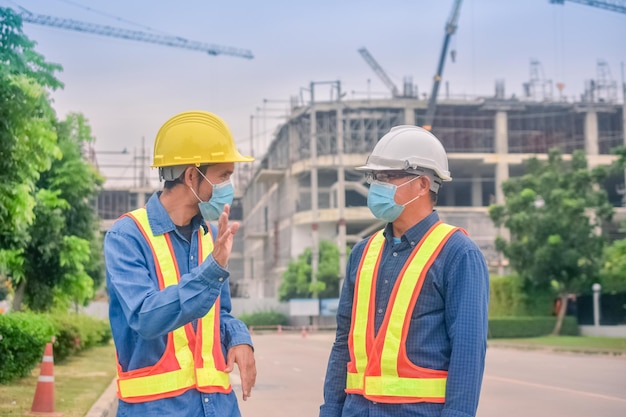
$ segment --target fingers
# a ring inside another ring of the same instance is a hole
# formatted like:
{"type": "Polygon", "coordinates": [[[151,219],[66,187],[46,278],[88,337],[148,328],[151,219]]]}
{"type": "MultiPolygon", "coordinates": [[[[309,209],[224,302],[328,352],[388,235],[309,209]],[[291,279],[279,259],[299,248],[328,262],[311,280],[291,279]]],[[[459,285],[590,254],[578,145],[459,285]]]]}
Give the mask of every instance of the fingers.
{"type": "Polygon", "coordinates": [[[251,391],[255,384],[256,378],[256,368],[253,350],[249,345],[237,345],[229,350],[228,355],[228,363],[226,367],[234,365],[230,362],[236,362],[238,366],[240,375],[242,390],[242,397],[244,401],[251,396],[251,391]]]}
{"type": "Polygon", "coordinates": [[[213,252],[213,257],[218,264],[223,267],[227,265],[230,254],[232,250],[233,240],[233,236],[239,229],[240,225],[237,221],[229,225],[228,218],[230,211],[230,206],[226,204],[218,220],[218,229],[213,252]]]}

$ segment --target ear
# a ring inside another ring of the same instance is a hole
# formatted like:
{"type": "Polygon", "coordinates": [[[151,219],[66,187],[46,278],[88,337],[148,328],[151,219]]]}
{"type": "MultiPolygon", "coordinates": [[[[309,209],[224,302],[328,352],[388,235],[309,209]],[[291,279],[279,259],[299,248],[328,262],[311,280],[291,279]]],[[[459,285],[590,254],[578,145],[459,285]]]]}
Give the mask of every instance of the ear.
{"type": "Polygon", "coordinates": [[[415,181],[419,184],[420,190],[420,195],[425,195],[429,194],[430,190],[430,178],[425,175],[420,177],[418,181],[415,181]]]}
{"type": "Polygon", "coordinates": [[[187,185],[188,186],[190,186],[194,184],[195,178],[197,176],[197,172],[196,168],[192,165],[189,165],[185,170],[182,177],[183,183],[187,185]]]}

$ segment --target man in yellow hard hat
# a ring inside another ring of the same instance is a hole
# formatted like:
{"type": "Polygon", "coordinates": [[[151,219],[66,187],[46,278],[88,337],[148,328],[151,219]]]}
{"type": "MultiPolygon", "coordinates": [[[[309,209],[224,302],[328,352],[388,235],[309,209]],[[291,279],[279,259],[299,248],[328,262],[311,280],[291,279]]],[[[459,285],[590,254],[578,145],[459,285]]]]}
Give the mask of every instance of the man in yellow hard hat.
{"type": "Polygon", "coordinates": [[[118,360],[117,392],[119,399],[118,416],[178,416],[183,417],[240,416],[237,400],[230,383],[229,374],[237,363],[240,375],[243,401],[249,397],[256,378],[256,369],[251,338],[246,326],[230,314],[231,306],[227,265],[239,223],[229,223],[228,218],[234,192],[231,180],[235,163],[254,161],[251,157],[240,155],[226,122],[214,114],[202,111],[189,111],[175,115],[162,126],[155,139],[153,167],[158,167],[160,179],[165,181],[163,190],[154,194],[144,207],[125,214],[107,232],[104,245],[107,284],[110,300],[109,316],[118,360]]]}
{"type": "Polygon", "coordinates": [[[385,223],[384,228],[355,245],[350,255],[337,313],[337,333],[328,364],[324,388],[324,403],[320,409],[320,417],[360,416],[395,417],[470,417],[476,415],[485,363],[489,282],[487,265],[479,248],[462,229],[443,223],[434,207],[441,185],[451,179],[446,152],[440,141],[431,133],[420,127],[406,125],[394,127],[377,142],[365,165],[355,169],[364,171],[370,185],[367,201],[372,215],[385,223]]]}

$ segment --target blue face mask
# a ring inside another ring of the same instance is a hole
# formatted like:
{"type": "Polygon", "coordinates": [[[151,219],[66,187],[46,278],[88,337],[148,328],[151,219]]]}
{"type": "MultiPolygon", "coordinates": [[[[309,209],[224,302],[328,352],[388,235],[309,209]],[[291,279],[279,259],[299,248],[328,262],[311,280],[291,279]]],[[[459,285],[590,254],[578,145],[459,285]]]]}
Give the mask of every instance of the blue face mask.
{"type": "Polygon", "coordinates": [[[419,195],[403,205],[397,204],[395,201],[395,195],[397,188],[405,185],[420,177],[416,175],[416,177],[398,186],[393,184],[379,181],[373,181],[370,186],[367,199],[368,207],[375,217],[386,222],[393,222],[398,218],[406,206],[420,197],[419,195]]]}
{"type": "Polygon", "coordinates": [[[209,201],[202,201],[195,192],[191,189],[200,202],[198,204],[201,214],[205,221],[213,221],[218,220],[220,215],[223,211],[226,204],[231,205],[234,197],[234,188],[230,179],[218,184],[214,184],[209,180],[199,171],[203,178],[212,185],[212,195],[209,201]]]}

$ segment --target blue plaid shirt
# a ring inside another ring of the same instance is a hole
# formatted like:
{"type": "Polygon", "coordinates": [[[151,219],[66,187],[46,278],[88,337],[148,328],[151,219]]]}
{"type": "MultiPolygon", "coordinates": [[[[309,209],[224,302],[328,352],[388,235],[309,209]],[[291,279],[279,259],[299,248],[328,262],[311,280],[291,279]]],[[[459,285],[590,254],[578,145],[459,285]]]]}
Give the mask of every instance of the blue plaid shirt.
{"type": "MultiPolygon", "coordinates": [[[[367,240],[360,241],[353,249],[348,263],[337,314],[337,334],[330,355],[324,387],[324,403],[320,408],[320,417],[386,417],[464,417],[475,416],[478,404],[484,368],[486,347],[489,291],[489,280],[487,267],[482,253],[473,241],[461,232],[454,232],[428,271],[424,284],[412,314],[410,327],[407,338],[407,353],[411,362],[421,367],[448,371],[445,404],[431,403],[388,404],[372,402],[360,395],[345,394],[347,365],[350,360],[348,348],[348,336],[350,328],[355,281],[358,268],[367,240]]],[[[440,218],[434,210],[430,215],[407,231],[398,243],[394,243],[392,225],[388,224],[384,232],[386,240],[377,278],[375,300],[375,333],[379,330],[387,309],[389,299],[397,277],[411,252],[425,234],[440,218]]]]}
{"type": "MultiPolygon", "coordinates": [[[[160,193],[155,193],[149,200],[146,206],[150,226],[155,235],[169,233],[181,276],[179,283],[160,291],[151,250],[147,242],[132,219],[125,217],[118,220],[106,234],[104,246],[107,284],[110,300],[109,317],[119,361],[123,371],[132,370],[154,365],[164,353],[168,333],[205,315],[221,295],[220,330],[223,352],[238,344],[252,344],[251,338],[245,325],[230,314],[231,300],[228,282],[229,272],[218,265],[211,255],[198,267],[198,235],[194,232],[190,243],[179,233],[159,199],[160,193]]],[[[129,416],[232,417],[241,416],[234,391],[229,394],[207,394],[191,389],[176,397],[135,404],[119,401],[117,417],[129,416]]],[[[192,219],[192,231],[203,227],[206,234],[209,230],[199,215],[192,219]]],[[[214,237],[216,233],[216,226],[211,226],[214,237]]]]}

